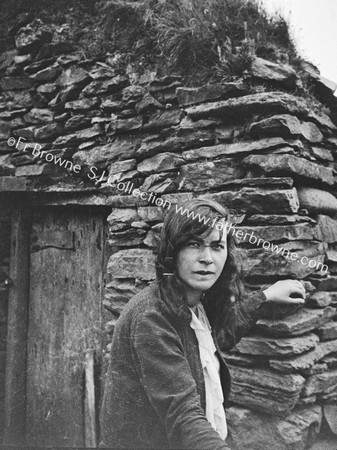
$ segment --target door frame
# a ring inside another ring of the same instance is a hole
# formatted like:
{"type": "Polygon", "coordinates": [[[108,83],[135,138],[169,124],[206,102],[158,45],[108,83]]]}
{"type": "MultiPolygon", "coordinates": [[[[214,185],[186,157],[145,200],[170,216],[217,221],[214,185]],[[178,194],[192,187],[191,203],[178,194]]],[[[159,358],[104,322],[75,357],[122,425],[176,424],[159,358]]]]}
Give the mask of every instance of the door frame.
{"type": "MultiPolygon", "coordinates": [[[[13,208],[11,218],[11,240],[10,263],[7,328],[6,363],[5,394],[5,427],[3,445],[8,446],[26,446],[26,389],[27,379],[26,375],[27,365],[27,355],[29,312],[30,278],[30,255],[32,224],[34,208],[38,207],[51,206],[49,202],[36,201],[32,198],[24,203],[20,200],[13,208]]],[[[104,205],[87,204],[78,206],[96,209],[102,211],[103,222],[106,227],[106,217],[112,209],[104,205]]],[[[103,269],[106,269],[106,246],[107,242],[104,237],[103,264],[103,269]]],[[[59,204],[52,204],[56,208],[67,208],[67,202],[59,204]]],[[[106,275],[103,271],[103,281],[106,275]]],[[[91,417],[94,412],[90,411],[91,417]]]]}
{"type": "Polygon", "coordinates": [[[5,404],[5,422],[4,445],[15,445],[20,446],[25,445],[26,425],[26,378],[27,356],[27,342],[29,307],[30,251],[30,242],[32,211],[24,206],[17,206],[12,210],[11,227],[10,276],[9,281],[6,356],[5,404]]]}

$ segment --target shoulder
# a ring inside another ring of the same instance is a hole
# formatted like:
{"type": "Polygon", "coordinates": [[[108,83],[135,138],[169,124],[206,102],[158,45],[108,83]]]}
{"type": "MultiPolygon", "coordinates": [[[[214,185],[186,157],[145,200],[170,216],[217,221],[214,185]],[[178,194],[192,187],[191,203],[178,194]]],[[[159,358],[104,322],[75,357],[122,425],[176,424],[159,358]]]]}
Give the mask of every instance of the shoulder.
{"type": "Polygon", "coordinates": [[[154,281],[148,286],[132,297],[128,302],[124,308],[118,320],[117,324],[125,323],[130,323],[134,322],[138,318],[149,316],[154,316],[162,314],[162,310],[161,306],[159,285],[157,281],[154,281]]]}
{"type": "Polygon", "coordinates": [[[178,346],[181,351],[180,332],[180,327],[172,317],[162,306],[158,282],[154,282],[131,298],[125,307],[115,326],[113,340],[118,341],[131,342],[134,347],[138,347],[150,346],[157,349],[162,344],[166,349],[167,345],[162,342],[170,342],[172,346],[178,346]]]}

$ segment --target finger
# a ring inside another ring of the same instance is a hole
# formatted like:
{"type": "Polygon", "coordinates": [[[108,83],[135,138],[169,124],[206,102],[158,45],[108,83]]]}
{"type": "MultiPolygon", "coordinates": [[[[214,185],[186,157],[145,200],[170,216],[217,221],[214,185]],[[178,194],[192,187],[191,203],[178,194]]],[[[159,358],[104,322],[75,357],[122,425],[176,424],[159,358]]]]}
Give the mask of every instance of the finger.
{"type": "Polygon", "coordinates": [[[301,281],[297,280],[298,286],[305,291],[306,290],[304,285],[301,281]]]}
{"type": "Polygon", "coordinates": [[[303,304],[305,303],[305,299],[303,298],[298,298],[300,297],[294,298],[289,297],[289,303],[287,300],[287,303],[296,304],[303,304]]]}
{"type": "Polygon", "coordinates": [[[293,280],[294,284],[299,287],[300,287],[305,290],[305,288],[302,282],[298,280],[293,280]]]}
{"type": "Polygon", "coordinates": [[[298,287],[295,287],[293,288],[291,293],[293,294],[297,294],[303,297],[305,297],[305,291],[302,291],[304,290],[298,287]]]}
{"type": "Polygon", "coordinates": [[[281,299],[277,301],[277,303],[284,304],[294,304],[292,305],[300,304],[304,304],[305,302],[305,300],[304,299],[299,297],[295,298],[288,297],[288,298],[281,299]]]}
{"type": "Polygon", "coordinates": [[[295,298],[287,297],[289,298],[286,298],[274,300],[274,303],[283,304],[303,304],[305,303],[305,299],[299,297],[295,298]]]}

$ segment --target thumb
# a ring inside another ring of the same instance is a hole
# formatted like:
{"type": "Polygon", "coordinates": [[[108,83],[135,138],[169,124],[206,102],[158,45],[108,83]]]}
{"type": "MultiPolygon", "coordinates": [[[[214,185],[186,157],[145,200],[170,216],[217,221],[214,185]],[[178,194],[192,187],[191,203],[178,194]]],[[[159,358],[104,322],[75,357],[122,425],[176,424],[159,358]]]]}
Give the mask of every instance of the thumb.
{"type": "Polygon", "coordinates": [[[292,297],[288,297],[287,302],[287,303],[298,304],[303,304],[305,303],[305,299],[302,297],[295,297],[297,298],[292,297]]]}

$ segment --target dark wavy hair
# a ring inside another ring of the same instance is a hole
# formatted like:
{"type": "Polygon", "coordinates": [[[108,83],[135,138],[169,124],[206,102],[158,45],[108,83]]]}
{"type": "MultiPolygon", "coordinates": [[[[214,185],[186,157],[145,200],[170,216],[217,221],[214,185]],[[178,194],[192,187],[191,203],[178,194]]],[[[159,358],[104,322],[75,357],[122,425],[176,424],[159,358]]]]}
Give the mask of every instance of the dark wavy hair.
{"type": "MultiPolygon", "coordinates": [[[[210,199],[192,199],[175,206],[171,206],[166,216],[157,247],[156,270],[157,277],[167,307],[178,316],[185,310],[187,303],[183,295],[183,287],[175,272],[177,253],[191,238],[202,235],[207,236],[213,231],[212,225],[223,219],[228,223],[233,223],[231,210],[210,199]]],[[[228,256],[222,272],[216,282],[205,294],[202,300],[211,324],[216,330],[223,323],[226,313],[233,303],[241,300],[245,293],[244,285],[242,281],[241,267],[242,251],[237,248],[235,237],[232,233],[228,231],[227,240],[228,256]]]]}

